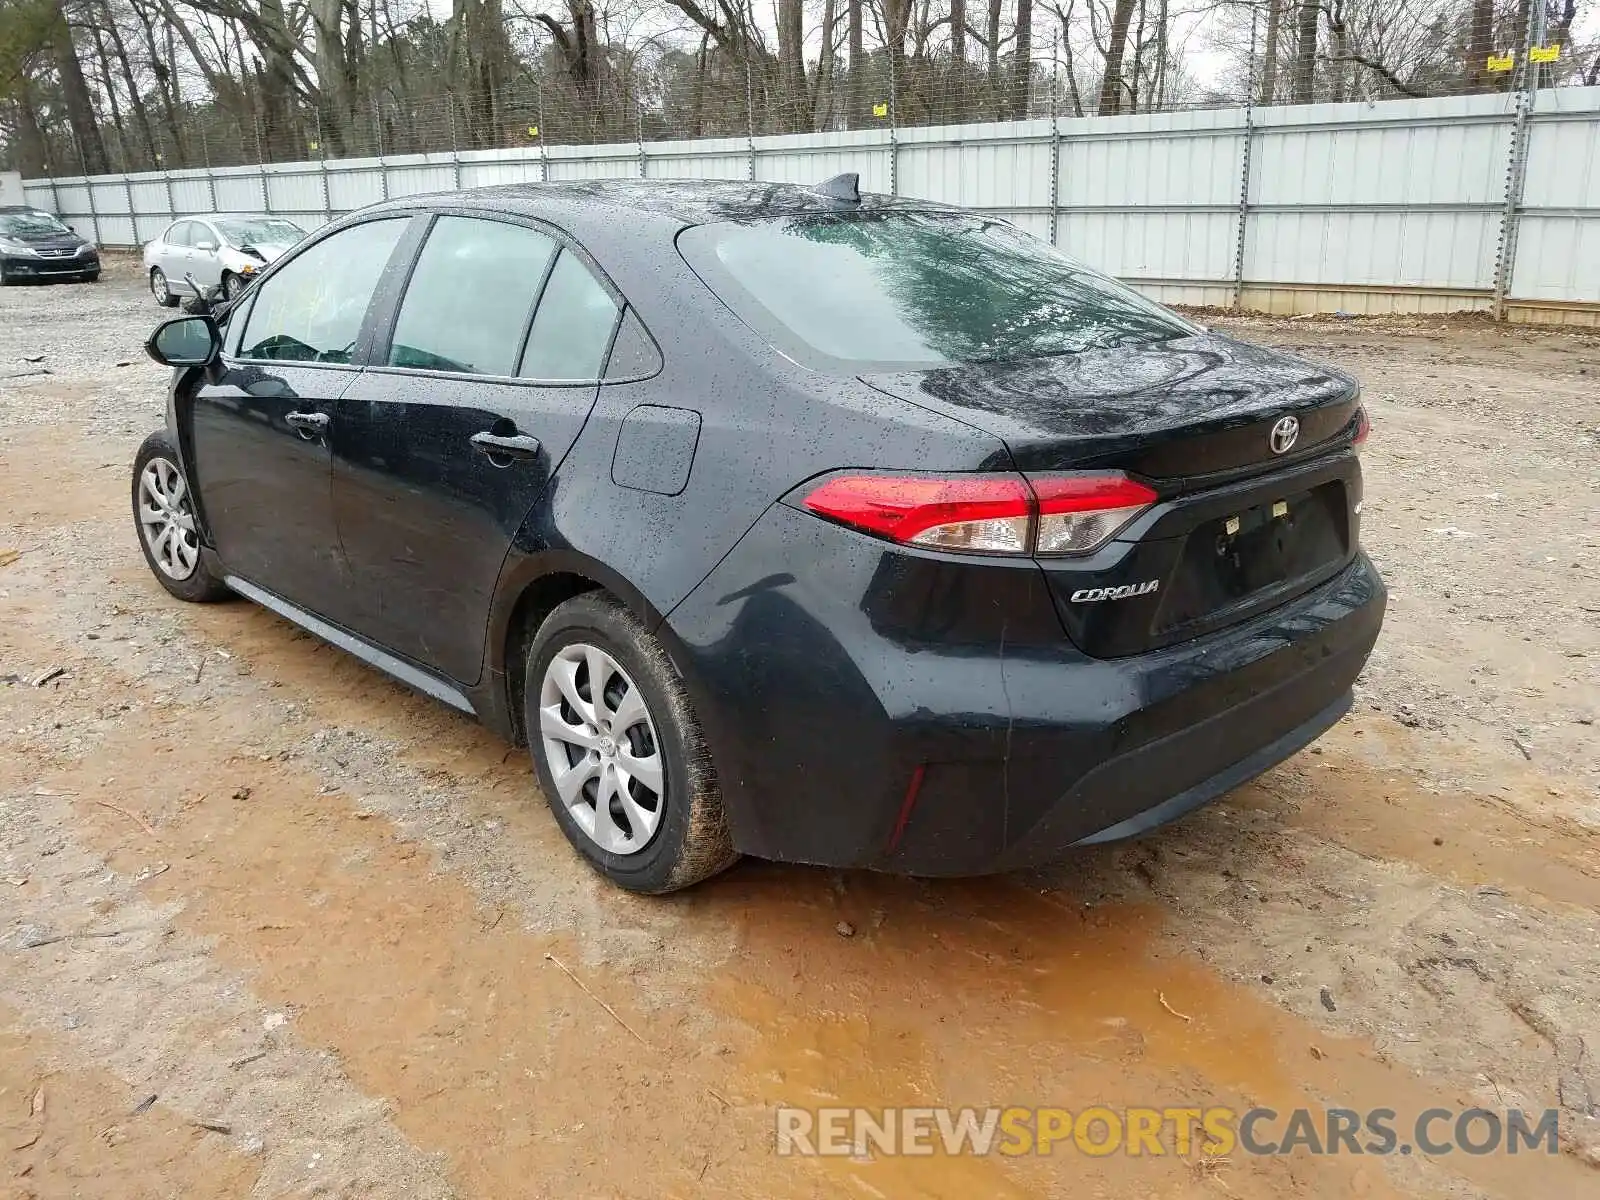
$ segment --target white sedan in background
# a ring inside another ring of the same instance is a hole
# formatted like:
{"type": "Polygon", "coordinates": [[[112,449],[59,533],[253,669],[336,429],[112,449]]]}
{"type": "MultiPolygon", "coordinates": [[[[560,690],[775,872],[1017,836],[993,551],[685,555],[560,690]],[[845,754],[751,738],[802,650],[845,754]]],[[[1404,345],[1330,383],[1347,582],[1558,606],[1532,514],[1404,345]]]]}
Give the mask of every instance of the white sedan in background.
{"type": "Polygon", "coordinates": [[[172,308],[183,296],[195,294],[187,279],[190,275],[203,288],[219,287],[228,299],[236,298],[255,275],[305,236],[306,230],[286,219],[265,214],[230,213],[190,217],[177,220],[144,248],[144,264],[152,294],[159,305],[172,308]]]}

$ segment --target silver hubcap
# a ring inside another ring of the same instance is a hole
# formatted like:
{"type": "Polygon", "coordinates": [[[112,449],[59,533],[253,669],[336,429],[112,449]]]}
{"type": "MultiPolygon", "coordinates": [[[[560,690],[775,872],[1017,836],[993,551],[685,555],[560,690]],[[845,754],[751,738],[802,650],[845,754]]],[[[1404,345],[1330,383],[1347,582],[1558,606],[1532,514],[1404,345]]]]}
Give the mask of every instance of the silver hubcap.
{"type": "Polygon", "coordinates": [[[560,800],[578,826],[599,848],[616,855],[629,855],[643,850],[661,823],[666,801],[664,767],[655,725],[641,692],[615,659],[598,647],[576,642],[559,650],[545,670],[539,701],[539,722],[543,751],[560,800]]]}
{"type": "Polygon", "coordinates": [[[187,579],[198,565],[198,544],[193,516],[185,481],[175,464],[163,458],[154,458],[147,463],[140,477],[139,496],[139,523],[142,536],[153,560],[162,573],[175,580],[187,579]]]}
{"type": "Polygon", "coordinates": [[[166,278],[163,273],[158,270],[152,274],[151,281],[152,292],[158,301],[164,302],[169,296],[166,278]]]}

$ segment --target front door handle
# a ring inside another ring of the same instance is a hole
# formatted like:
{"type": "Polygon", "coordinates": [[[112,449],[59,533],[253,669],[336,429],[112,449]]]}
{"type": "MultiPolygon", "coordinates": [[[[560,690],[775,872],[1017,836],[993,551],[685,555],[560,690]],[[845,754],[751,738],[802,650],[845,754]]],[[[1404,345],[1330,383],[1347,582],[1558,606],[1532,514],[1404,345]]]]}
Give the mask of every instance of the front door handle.
{"type": "Polygon", "coordinates": [[[527,435],[497,435],[486,431],[473,434],[469,439],[473,447],[494,461],[501,458],[534,458],[540,452],[541,445],[538,439],[527,435]]]}
{"type": "Polygon", "coordinates": [[[297,431],[301,437],[310,440],[318,437],[326,430],[330,423],[330,418],[327,414],[318,412],[290,412],[285,417],[286,423],[297,431]]]}

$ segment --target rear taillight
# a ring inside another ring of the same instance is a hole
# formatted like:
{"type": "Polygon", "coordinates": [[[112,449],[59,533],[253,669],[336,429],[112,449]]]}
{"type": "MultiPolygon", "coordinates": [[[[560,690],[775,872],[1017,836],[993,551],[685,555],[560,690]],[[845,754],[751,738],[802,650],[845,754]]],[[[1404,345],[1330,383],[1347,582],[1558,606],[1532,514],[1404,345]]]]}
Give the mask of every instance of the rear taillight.
{"type": "Polygon", "coordinates": [[[1115,473],[1104,474],[1034,478],[1031,482],[1039,503],[1039,521],[1035,552],[1041,555],[1070,555],[1087,553],[1103,545],[1157,499],[1157,494],[1145,485],[1115,473]]]}
{"type": "Polygon", "coordinates": [[[1024,478],[1007,474],[916,476],[885,474],[852,474],[830,477],[803,498],[804,507],[819,515],[899,543],[949,550],[991,554],[1083,555],[1100,547],[1158,498],[1153,490],[1116,472],[1024,478]]]}
{"type": "Polygon", "coordinates": [[[1352,441],[1352,445],[1359,448],[1365,444],[1370,436],[1371,428],[1370,420],[1364,407],[1357,409],[1356,418],[1356,427],[1352,441]]]}

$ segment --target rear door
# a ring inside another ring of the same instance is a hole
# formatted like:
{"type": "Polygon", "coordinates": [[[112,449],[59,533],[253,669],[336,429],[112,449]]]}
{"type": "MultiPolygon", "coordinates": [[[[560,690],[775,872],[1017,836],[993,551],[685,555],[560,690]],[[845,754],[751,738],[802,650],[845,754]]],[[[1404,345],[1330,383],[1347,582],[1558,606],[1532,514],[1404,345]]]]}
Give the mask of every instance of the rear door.
{"type": "Polygon", "coordinates": [[[336,622],[343,614],[347,582],[332,513],[330,469],[331,406],[360,374],[353,361],[380,280],[411,219],[403,217],[371,221],[342,230],[312,245],[261,282],[248,309],[231,319],[221,371],[214,382],[203,382],[178,413],[192,480],[205,524],[227,572],[336,622]]]}
{"type": "Polygon", "coordinates": [[[511,540],[577,437],[592,407],[620,308],[580,255],[555,232],[526,222],[453,214],[435,217],[405,290],[376,340],[371,362],[334,408],[334,509],[359,611],[355,627],[389,650],[465,685],[479,679],[490,601],[511,540]]]}

